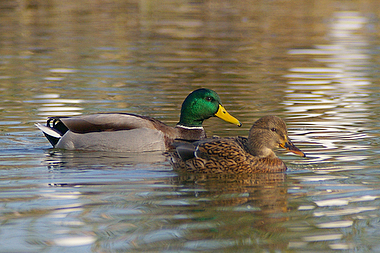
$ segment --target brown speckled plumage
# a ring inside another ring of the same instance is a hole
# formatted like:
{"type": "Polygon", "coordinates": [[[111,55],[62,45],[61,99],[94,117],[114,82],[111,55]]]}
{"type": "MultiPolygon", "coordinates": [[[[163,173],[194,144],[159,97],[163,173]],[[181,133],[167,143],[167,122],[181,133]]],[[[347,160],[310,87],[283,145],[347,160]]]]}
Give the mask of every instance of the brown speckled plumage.
{"type": "Polygon", "coordinates": [[[288,139],[286,126],[283,120],[274,116],[265,116],[256,122],[252,127],[248,138],[242,137],[211,139],[196,142],[192,144],[179,144],[176,149],[176,154],[173,154],[173,166],[178,169],[184,169],[189,172],[218,174],[216,173],[230,173],[234,174],[241,173],[255,173],[260,172],[264,173],[271,172],[284,172],[287,168],[285,163],[274,154],[273,149],[278,147],[282,147],[301,156],[306,156],[288,139]]]}

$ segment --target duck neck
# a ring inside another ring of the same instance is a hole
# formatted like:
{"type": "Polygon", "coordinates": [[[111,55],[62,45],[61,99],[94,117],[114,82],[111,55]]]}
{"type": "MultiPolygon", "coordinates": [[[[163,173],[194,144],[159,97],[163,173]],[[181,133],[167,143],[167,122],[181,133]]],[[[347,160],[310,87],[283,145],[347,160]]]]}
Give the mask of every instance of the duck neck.
{"type": "Polygon", "coordinates": [[[249,153],[260,158],[271,158],[269,159],[277,158],[277,157],[273,151],[271,149],[264,146],[259,143],[249,142],[248,145],[249,153]]]}
{"type": "Polygon", "coordinates": [[[180,123],[177,123],[176,127],[179,128],[187,130],[204,130],[203,126],[202,125],[200,126],[187,126],[180,123]]]}
{"type": "Polygon", "coordinates": [[[199,140],[207,137],[203,127],[202,126],[198,127],[190,127],[181,125],[178,123],[176,127],[177,128],[179,132],[179,136],[176,138],[179,139],[194,141],[199,140]]]}

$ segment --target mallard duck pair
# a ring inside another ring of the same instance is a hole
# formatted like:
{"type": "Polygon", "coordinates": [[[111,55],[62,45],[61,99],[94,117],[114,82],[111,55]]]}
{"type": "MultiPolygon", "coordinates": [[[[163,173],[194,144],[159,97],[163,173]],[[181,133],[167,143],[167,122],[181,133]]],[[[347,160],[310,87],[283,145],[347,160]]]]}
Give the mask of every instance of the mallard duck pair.
{"type": "Polygon", "coordinates": [[[192,172],[211,173],[242,173],[265,172],[280,172],[286,170],[286,165],[274,154],[273,149],[281,147],[301,156],[306,156],[288,139],[286,124],[282,119],[274,116],[266,116],[255,122],[250,131],[248,138],[241,137],[213,139],[205,139],[206,135],[202,124],[204,120],[214,116],[218,117],[228,122],[241,126],[240,122],[228,113],[222,105],[219,97],[214,91],[207,89],[198,89],[189,94],[182,105],[179,123],[175,127],[171,127],[154,118],[126,113],[97,114],[72,117],[53,117],[49,118],[46,125],[36,124],[55,148],[74,150],[92,150],[125,152],[130,151],[136,152],[149,151],[164,151],[175,147],[176,152],[172,159],[174,167],[192,172]],[[175,142],[179,140],[188,141],[179,143],[175,142]]]}
{"type": "Polygon", "coordinates": [[[149,117],[125,113],[110,113],[87,115],[71,117],[52,117],[48,119],[46,126],[38,123],[36,125],[44,134],[53,146],[55,148],[71,150],[90,150],[120,152],[164,151],[170,148],[174,140],[179,139],[189,141],[194,141],[202,139],[206,137],[205,129],[202,126],[203,121],[214,116],[218,117],[228,122],[241,126],[241,124],[237,119],[230,115],[222,105],[220,98],[216,92],[209,89],[202,88],[194,91],[186,97],[182,105],[181,110],[180,121],[175,127],[171,127],[156,119],[149,117]]]}
{"type": "Polygon", "coordinates": [[[274,154],[273,149],[280,147],[303,157],[306,155],[292,143],[288,136],[285,122],[281,118],[274,116],[264,116],[254,123],[249,132],[248,138],[242,137],[224,138],[206,139],[191,143],[174,143],[176,146],[176,153],[172,154],[172,163],[175,168],[184,170],[188,172],[205,173],[210,173],[214,174],[223,173],[235,174],[239,173],[276,172],[284,172],[287,168],[285,163],[274,154]]]}

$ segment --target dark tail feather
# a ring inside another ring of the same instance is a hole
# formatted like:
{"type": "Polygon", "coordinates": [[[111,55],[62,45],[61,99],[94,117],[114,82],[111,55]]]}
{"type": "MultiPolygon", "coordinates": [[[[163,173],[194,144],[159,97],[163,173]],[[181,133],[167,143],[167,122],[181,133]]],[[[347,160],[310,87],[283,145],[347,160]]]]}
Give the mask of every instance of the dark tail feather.
{"type": "Polygon", "coordinates": [[[60,132],[48,126],[45,126],[41,124],[37,123],[34,125],[41,130],[44,134],[45,136],[53,146],[54,147],[58,142],[62,136],[60,132]]]}

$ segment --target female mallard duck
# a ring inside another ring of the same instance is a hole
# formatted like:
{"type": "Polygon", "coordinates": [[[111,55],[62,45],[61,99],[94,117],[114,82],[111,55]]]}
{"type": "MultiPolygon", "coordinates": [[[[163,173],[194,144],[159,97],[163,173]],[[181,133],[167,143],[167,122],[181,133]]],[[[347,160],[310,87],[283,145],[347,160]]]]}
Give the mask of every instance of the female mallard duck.
{"type": "Polygon", "coordinates": [[[281,147],[298,155],[305,157],[305,154],[294,145],[288,137],[286,125],[284,121],[278,117],[274,116],[265,116],[256,121],[250,129],[248,138],[241,137],[208,139],[202,140],[192,143],[175,143],[177,156],[174,153],[172,161],[175,168],[184,169],[189,172],[208,173],[234,173],[277,172],[284,172],[287,168],[283,161],[277,157],[273,151],[274,148],[281,147]]]}
{"type": "Polygon", "coordinates": [[[194,91],[186,97],[182,105],[180,119],[179,123],[175,127],[171,127],[154,118],[132,114],[121,113],[98,114],[70,117],[52,117],[48,119],[46,126],[37,123],[36,125],[45,135],[52,145],[56,148],[74,150],[88,150],[111,151],[126,152],[130,151],[134,152],[149,151],[163,151],[169,148],[175,139],[192,140],[192,141],[199,140],[206,137],[202,124],[204,120],[214,116],[218,117],[228,122],[241,126],[240,122],[225,110],[217,93],[211,90],[202,88],[194,91]]]}

